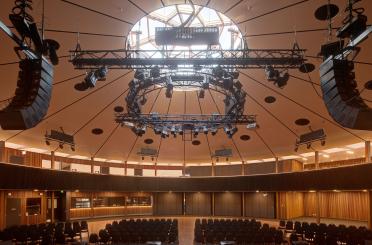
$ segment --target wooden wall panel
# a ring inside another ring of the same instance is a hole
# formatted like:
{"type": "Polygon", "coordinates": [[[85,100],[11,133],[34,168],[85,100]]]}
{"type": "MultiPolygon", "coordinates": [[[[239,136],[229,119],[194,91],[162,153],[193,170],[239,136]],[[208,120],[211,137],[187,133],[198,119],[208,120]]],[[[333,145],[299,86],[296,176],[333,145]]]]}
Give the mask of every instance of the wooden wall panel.
{"type": "MultiPolygon", "coordinates": [[[[320,192],[320,217],[325,218],[330,218],[351,220],[364,221],[368,221],[369,209],[368,211],[369,203],[368,192],[320,192]]],[[[304,208],[305,206],[304,215],[307,216],[314,216],[316,213],[316,193],[304,193],[304,208]]]]}
{"type": "Polygon", "coordinates": [[[5,198],[6,192],[4,191],[0,191],[0,230],[3,230],[5,227],[5,211],[6,213],[5,204],[5,198]]]}
{"type": "MultiPolygon", "coordinates": [[[[331,162],[323,162],[319,163],[319,167],[322,168],[326,168],[339,167],[351,165],[361,164],[365,163],[365,158],[359,158],[355,159],[352,159],[335,161],[331,162]]],[[[305,164],[304,167],[305,170],[314,170],[315,168],[315,164],[305,164]]]]}
{"type": "Polygon", "coordinates": [[[2,207],[4,207],[3,216],[2,214],[3,220],[3,225],[5,228],[6,224],[6,206],[7,198],[20,198],[21,200],[21,224],[34,224],[45,223],[46,221],[46,197],[44,192],[40,191],[14,191],[10,190],[8,191],[4,191],[3,194],[3,202],[2,207]],[[38,215],[34,215],[30,216],[26,215],[26,206],[27,198],[40,198],[41,200],[40,214],[38,215]],[[8,193],[12,193],[9,196],[8,193]]]}
{"type": "Polygon", "coordinates": [[[154,196],[154,214],[159,216],[164,215],[182,215],[183,213],[183,193],[165,192],[163,193],[156,193],[154,196]]]}
{"type": "Polygon", "coordinates": [[[242,214],[242,197],[241,193],[231,192],[223,192],[219,193],[215,193],[215,216],[241,216],[242,214]]]}
{"type": "Polygon", "coordinates": [[[212,213],[212,205],[211,207],[212,202],[211,193],[205,193],[197,192],[195,193],[186,193],[185,196],[185,204],[186,202],[185,213],[186,215],[201,216],[210,216],[212,213]]]}
{"type": "Polygon", "coordinates": [[[75,209],[70,209],[70,216],[69,214],[70,219],[77,219],[84,218],[88,218],[93,216],[93,212],[91,208],[73,208],[75,209]]]}
{"type": "Polygon", "coordinates": [[[249,217],[262,218],[267,218],[274,219],[275,217],[275,193],[245,193],[245,203],[244,201],[245,207],[245,216],[249,217]]]}
{"type": "Polygon", "coordinates": [[[304,196],[302,192],[279,192],[278,195],[278,201],[277,199],[278,204],[277,217],[280,219],[290,219],[304,216],[304,196]]]}

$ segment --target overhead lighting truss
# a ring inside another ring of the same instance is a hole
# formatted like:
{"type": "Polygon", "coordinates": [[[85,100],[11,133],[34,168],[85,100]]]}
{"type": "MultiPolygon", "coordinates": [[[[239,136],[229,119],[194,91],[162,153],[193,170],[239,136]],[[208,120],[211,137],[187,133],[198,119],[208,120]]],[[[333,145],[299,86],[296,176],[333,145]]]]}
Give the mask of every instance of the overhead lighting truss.
{"type": "Polygon", "coordinates": [[[152,128],[156,134],[158,134],[165,138],[173,135],[174,137],[188,133],[193,134],[195,138],[200,133],[215,135],[219,129],[223,129],[230,138],[237,132],[237,125],[245,124],[249,128],[254,128],[257,124],[255,115],[244,115],[244,108],[246,97],[246,93],[238,79],[239,73],[235,71],[228,71],[220,67],[215,68],[210,70],[210,73],[202,72],[193,72],[171,71],[164,73],[160,73],[160,67],[155,67],[149,71],[141,70],[137,70],[134,76],[135,77],[129,84],[130,89],[125,99],[127,104],[127,113],[116,113],[116,122],[128,127],[138,136],[145,134],[147,128],[152,128]],[[210,115],[192,114],[186,114],[174,115],[153,113],[147,114],[143,114],[141,108],[147,103],[147,95],[152,92],[161,89],[165,89],[165,93],[168,98],[172,97],[173,89],[188,87],[199,89],[199,95],[200,91],[211,90],[222,94],[224,97],[225,110],[223,115],[216,113],[210,115]]]}
{"type": "Polygon", "coordinates": [[[76,69],[97,69],[103,66],[113,69],[148,69],[155,66],[164,69],[172,69],[176,67],[188,66],[201,67],[203,68],[220,66],[227,69],[231,68],[238,69],[264,69],[268,66],[278,69],[291,69],[298,68],[305,62],[304,55],[305,49],[252,49],[230,50],[214,50],[210,49],[204,50],[125,50],[121,49],[117,50],[76,50],[70,51],[70,60],[76,69]]]}

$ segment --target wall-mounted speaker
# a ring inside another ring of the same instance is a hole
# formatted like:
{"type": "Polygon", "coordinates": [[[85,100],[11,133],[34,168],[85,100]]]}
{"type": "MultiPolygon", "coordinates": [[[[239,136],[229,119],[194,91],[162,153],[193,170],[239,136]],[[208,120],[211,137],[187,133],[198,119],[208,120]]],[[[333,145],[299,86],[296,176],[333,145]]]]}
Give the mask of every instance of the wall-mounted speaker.
{"type": "Polygon", "coordinates": [[[355,80],[354,67],[354,62],[342,59],[335,59],[331,56],[321,64],[320,68],[321,86],[324,101],[329,113],[335,121],[344,127],[361,130],[372,130],[372,109],[363,101],[357,88],[357,84],[355,80]]]}
{"type": "Polygon", "coordinates": [[[18,75],[17,86],[15,93],[15,95],[7,106],[7,107],[0,111],[0,124],[2,129],[7,130],[23,130],[31,128],[37,125],[44,117],[47,113],[52,93],[53,71],[53,66],[43,58],[44,59],[27,59],[20,61],[19,66],[20,70],[18,75]]]}

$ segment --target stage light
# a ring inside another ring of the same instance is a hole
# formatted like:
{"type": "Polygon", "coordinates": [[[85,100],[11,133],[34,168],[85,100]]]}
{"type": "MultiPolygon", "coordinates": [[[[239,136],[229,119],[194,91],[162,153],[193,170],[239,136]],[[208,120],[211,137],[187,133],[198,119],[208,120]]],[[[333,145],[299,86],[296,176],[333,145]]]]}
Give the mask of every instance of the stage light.
{"type": "Polygon", "coordinates": [[[63,149],[63,144],[59,144],[59,148],[62,149],[63,149]]]}
{"type": "Polygon", "coordinates": [[[223,85],[226,90],[229,90],[233,88],[233,82],[232,78],[227,78],[223,79],[223,85]]]}
{"type": "Polygon", "coordinates": [[[145,157],[143,156],[140,158],[143,160],[145,160],[145,157]]]}
{"type": "Polygon", "coordinates": [[[172,126],[170,130],[171,134],[175,137],[177,136],[177,131],[175,126],[172,126]]]}
{"type": "Polygon", "coordinates": [[[166,92],[165,94],[167,98],[172,98],[173,90],[173,86],[170,82],[169,84],[168,82],[166,92]]]}
{"type": "Polygon", "coordinates": [[[208,134],[209,129],[208,128],[207,126],[203,126],[203,130],[204,134],[208,134]]]}
{"type": "Polygon", "coordinates": [[[94,74],[96,77],[98,81],[105,81],[106,79],[107,74],[108,72],[108,68],[105,66],[103,66],[99,68],[94,72],[94,74]]]}
{"type": "Polygon", "coordinates": [[[163,129],[159,126],[155,126],[154,131],[154,133],[158,135],[161,134],[162,130],[163,129]]]}
{"type": "Polygon", "coordinates": [[[74,153],[75,151],[75,146],[71,146],[71,149],[74,153]]]}
{"type": "Polygon", "coordinates": [[[326,142],[327,141],[323,140],[321,142],[321,146],[325,146],[326,142]]]}
{"type": "Polygon", "coordinates": [[[200,90],[198,94],[198,98],[203,99],[205,96],[205,90],[203,89],[201,90],[200,90]]]}
{"type": "Polygon", "coordinates": [[[139,80],[143,80],[145,79],[145,75],[143,70],[139,69],[137,69],[134,75],[134,79],[135,78],[139,80]]]}
{"type": "Polygon", "coordinates": [[[286,73],[282,76],[279,76],[275,82],[274,80],[274,83],[277,87],[282,88],[287,85],[287,83],[289,79],[289,75],[290,74],[286,73]]]}
{"type": "Polygon", "coordinates": [[[215,77],[220,78],[222,78],[224,76],[225,72],[220,66],[217,67],[212,69],[212,73],[215,77]]]}
{"type": "Polygon", "coordinates": [[[198,135],[200,130],[197,126],[193,131],[194,138],[196,138],[198,135]]]}
{"type": "Polygon", "coordinates": [[[150,76],[154,78],[159,78],[160,76],[160,68],[157,66],[153,67],[150,71],[150,76]]]}
{"type": "Polygon", "coordinates": [[[98,80],[96,76],[95,77],[95,72],[93,71],[89,71],[86,76],[84,80],[84,81],[88,88],[90,87],[91,88],[95,87],[97,80],[98,80]]]}
{"type": "Polygon", "coordinates": [[[161,132],[161,137],[164,138],[169,137],[168,128],[165,126],[164,126],[161,132]]]}
{"type": "Polygon", "coordinates": [[[307,149],[310,149],[311,148],[311,144],[307,144],[307,149]]]}
{"type": "Polygon", "coordinates": [[[271,66],[266,66],[265,71],[267,80],[270,81],[276,81],[279,76],[279,74],[280,74],[278,70],[276,70],[271,66]]]}
{"type": "Polygon", "coordinates": [[[47,55],[48,55],[50,60],[53,65],[58,65],[59,61],[58,54],[57,56],[57,51],[60,47],[60,44],[56,41],[51,39],[48,39],[44,40],[44,45],[47,47],[45,48],[47,55]]]}
{"type": "Polygon", "coordinates": [[[50,146],[51,142],[50,144],[50,141],[47,140],[45,141],[46,145],[50,146]]]}

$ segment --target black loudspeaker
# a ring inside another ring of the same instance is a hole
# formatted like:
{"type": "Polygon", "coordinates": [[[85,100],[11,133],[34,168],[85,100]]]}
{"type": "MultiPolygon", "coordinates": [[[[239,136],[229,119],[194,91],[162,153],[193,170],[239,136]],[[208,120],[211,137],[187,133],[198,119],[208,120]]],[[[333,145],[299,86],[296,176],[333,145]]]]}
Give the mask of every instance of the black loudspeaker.
{"type": "Polygon", "coordinates": [[[354,63],[351,61],[339,59],[335,59],[331,56],[320,65],[321,88],[323,93],[323,98],[329,113],[335,121],[344,127],[361,130],[372,130],[372,111],[360,96],[355,79],[354,68],[354,63]]]}
{"type": "Polygon", "coordinates": [[[2,129],[7,130],[23,130],[31,128],[37,125],[44,117],[47,113],[52,92],[53,72],[53,67],[49,62],[44,59],[26,59],[21,61],[19,65],[20,69],[18,76],[17,87],[15,94],[8,106],[0,111],[0,124],[2,129]]]}

